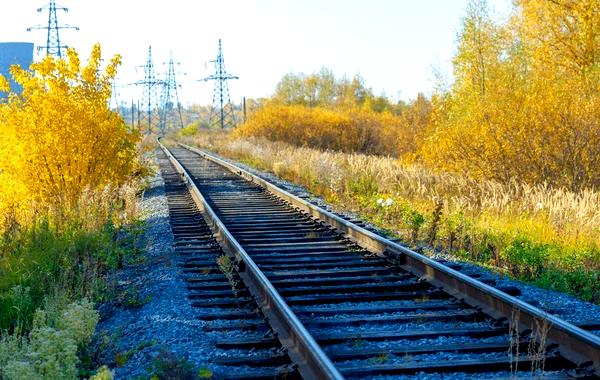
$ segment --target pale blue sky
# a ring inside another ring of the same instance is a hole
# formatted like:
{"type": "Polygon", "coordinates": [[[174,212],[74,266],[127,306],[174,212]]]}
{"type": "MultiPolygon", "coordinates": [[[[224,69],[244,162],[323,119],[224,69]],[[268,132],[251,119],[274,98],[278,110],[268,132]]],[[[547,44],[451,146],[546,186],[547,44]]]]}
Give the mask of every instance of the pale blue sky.
{"type": "MultiPolygon", "coordinates": [[[[143,69],[135,67],[145,63],[148,45],[152,43],[157,71],[164,71],[170,49],[186,76],[179,76],[183,86],[180,97],[184,103],[210,103],[212,96],[212,85],[193,81],[209,75],[212,68],[206,62],[215,58],[218,38],[223,38],[226,68],[241,78],[230,83],[232,100],[238,102],[242,96],[259,97],[270,95],[282,75],[288,72],[312,72],[324,66],[333,69],[337,75],[360,73],[374,92],[404,99],[413,98],[419,91],[430,93],[433,87],[433,65],[438,66],[448,75],[451,71],[450,61],[455,47],[456,35],[468,0],[305,0],[301,1],[277,0],[105,0],[101,1],[59,0],[59,4],[70,8],[69,13],[59,13],[59,21],[81,27],[79,31],[63,30],[60,35],[64,42],[86,54],[93,42],[101,42],[106,54],[121,53],[125,62],[120,71],[119,82],[123,85],[143,78],[143,69]]],[[[26,27],[46,22],[48,16],[35,12],[47,0],[20,0],[3,3],[3,17],[0,26],[0,41],[26,41],[42,44],[46,38],[43,31],[25,32],[26,27]]],[[[508,12],[511,0],[487,0],[500,17],[508,12]]],[[[120,89],[121,99],[128,102],[141,95],[141,89],[125,86],[120,89]]]]}

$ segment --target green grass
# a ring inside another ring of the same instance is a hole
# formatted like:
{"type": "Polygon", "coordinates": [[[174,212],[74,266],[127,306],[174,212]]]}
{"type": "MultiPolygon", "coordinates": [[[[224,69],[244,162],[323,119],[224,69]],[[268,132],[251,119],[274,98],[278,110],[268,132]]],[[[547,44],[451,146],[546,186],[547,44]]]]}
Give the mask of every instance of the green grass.
{"type": "Polygon", "coordinates": [[[101,296],[106,287],[102,277],[108,268],[116,268],[129,251],[114,239],[115,231],[110,224],[103,225],[102,229],[89,231],[78,228],[75,224],[58,229],[46,220],[42,220],[30,227],[20,229],[12,235],[5,235],[0,244],[0,330],[13,331],[18,328],[24,331],[30,330],[34,311],[41,306],[51,290],[59,289],[73,299],[86,297],[96,299],[101,296]]]}

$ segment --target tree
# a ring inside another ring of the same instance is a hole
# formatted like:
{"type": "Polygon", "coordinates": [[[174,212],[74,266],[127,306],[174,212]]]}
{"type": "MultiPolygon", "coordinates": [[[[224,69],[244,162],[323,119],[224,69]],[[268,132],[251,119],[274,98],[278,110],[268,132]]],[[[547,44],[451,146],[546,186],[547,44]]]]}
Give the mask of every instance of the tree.
{"type": "Polygon", "coordinates": [[[112,58],[103,73],[100,69],[101,55],[100,45],[94,45],[87,66],[81,66],[78,54],[69,48],[66,59],[58,59],[48,56],[38,63],[34,63],[29,70],[17,67],[10,69],[14,80],[23,87],[22,97],[11,93],[7,102],[0,105],[0,206],[1,211],[10,207],[25,208],[34,206],[75,205],[85,189],[96,190],[110,184],[117,186],[125,182],[137,167],[136,152],[137,133],[128,128],[122,118],[108,107],[111,91],[111,82],[122,59],[118,55],[112,58]]]}
{"type": "MultiPolygon", "coordinates": [[[[357,74],[351,81],[344,77],[338,80],[332,71],[324,67],[320,71],[309,74],[286,74],[277,85],[275,93],[272,98],[273,101],[288,105],[302,105],[310,107],[327,107],[331,108],[342,107],[348,108],[361,106],[370,99],[375,99],[371,90],[364,85],[364,80],[357,74]]],[[[383,98],[383,106],[379,106],[380,111],[387,108],[390,104],[388,99],[383,98]]],[[[377,102],[382,103],[382,99],[376,99],[377,102]]]]}
{"type": "Polygon", "coordinates": [[[463,173],[475,178],[486,178],[504,181],[515,179],[531,183],[547,183],[554,186],[564,186],[574,190],[600,185],[600,58],[600,3],[596,0],[571,1],[567,0],[522,0],[517,2],[513,18],[505,25],[496,25],[487,15],[484,1],[471,2],[459,39],[459,49],[454,59],[455,81],[449,92],[434,96],[433,122],[426,141],[419,153],[425,162],[439,169],[463,173]]]}

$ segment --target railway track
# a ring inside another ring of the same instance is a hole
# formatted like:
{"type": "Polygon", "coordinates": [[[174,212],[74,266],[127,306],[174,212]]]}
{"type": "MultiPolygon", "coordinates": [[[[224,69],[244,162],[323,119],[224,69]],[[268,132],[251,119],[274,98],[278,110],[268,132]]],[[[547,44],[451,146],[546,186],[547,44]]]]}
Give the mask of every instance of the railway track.
{"type": "Polygon", "coordinates": [[[161,174],[165,182],[165,190],[168,202],[170,222],[174,238],[174,249],[176,254],[184,258],[182,268],[186,276],[186,280],[192,305],[198,311],[198,318],[204,322],[204,330],[211,335],[215,342],[216,350],[210,359],[211,364],[220,366],[216,376],[220,379],[268,379],[279,378],[298,379],[299,374],[256,305],[237,275],[233,272],[225,255],[202,216],[185,185],[173,167],[165,158],[160,163],[161,174]],[[233,335],[245,339],[261,339],[261,344],[254,347],[243,346],[231,347],[226,339],[233,335]],[[238,356],[244,355],[244,360],[231,360],[233,349],[238,356]]]}
{"type": "MultiPolygon", "coordinates": [[[[515,289],[496,289],[488,279],[476,280],[458,271],[459,267],[440,264],[372,233],[353,223],[312,205],[241,169],[204,153],[183,147],[163,148],[177,171],[184,179],[192,197],[224,250],[236,262],[237,272],[249,291],[243,297],[254,299],[290,359],[304,378],[401,378],[405,376],[464,378],[529,378],[533,377],[554,378],[593,377],[600,372],[600,338],[541,311],[509,295],[515,289]]],[[[262,337],[257,335],[220,340],[221,346],[234,350],[251,347],[261,347],[274,340],[272,335],[262,337]]],[[[248,353],[234,351],[227,359],[229,363],[246,363],[250,358],[248,353]]]]}

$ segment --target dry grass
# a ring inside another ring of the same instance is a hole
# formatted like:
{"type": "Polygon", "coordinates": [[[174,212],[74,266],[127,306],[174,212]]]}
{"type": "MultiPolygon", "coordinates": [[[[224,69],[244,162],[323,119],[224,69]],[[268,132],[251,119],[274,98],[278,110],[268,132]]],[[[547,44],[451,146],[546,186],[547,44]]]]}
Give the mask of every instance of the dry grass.
{"type": "Polygon", "coordinates": [[[518,218],[542,221],[546,224],[546,233],[574,242],[585,240],[600,242],[600,192],[589,190],[576,193],[563,189],[552,189],[544,185],[534,186],[514,181],[504,184],[492,181],[474,181],[464,177],[442,173],[435,173],[423,167],[412,165],[404,165],[395,159],[385,157],[328,152],[307,148],[298,148],[285,144],[252,139],[222,140],[214,135],[198,137],[195,141],[198,145],[213,149],[223,154],[242,159],[256,160],[258,164],[281,176],[303,178],[305,183],[313,183],[318,178],[320,186],[336,193],[349,191],[348,186],[353,181],[374,181],[378,193],[387,194],[415,202],[435,203],[439,198],[445,199],[444,214],[450,214],[461,211],[470,216],[492,217],[506,219],[518,218]]]}

